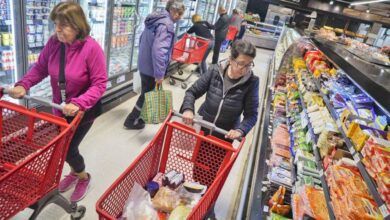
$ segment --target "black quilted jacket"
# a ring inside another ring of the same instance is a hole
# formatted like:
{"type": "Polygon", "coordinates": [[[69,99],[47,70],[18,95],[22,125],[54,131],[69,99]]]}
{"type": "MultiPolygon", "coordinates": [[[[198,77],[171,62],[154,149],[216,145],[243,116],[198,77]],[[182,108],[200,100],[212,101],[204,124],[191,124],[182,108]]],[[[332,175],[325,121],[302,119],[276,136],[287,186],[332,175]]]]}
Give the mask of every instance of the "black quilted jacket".
{"type": "Polygon", "coordinates": [[[253,74],[253,72],[245,76],[223,95],[223,75],[228,64],[227,60],[219,62],[219,65],[212,65],[207,73],[202,75],[186,92],[182,106],[180,111],[191,110],[195,112],[194,106],[195,100],[206,94],[205,102],[201,106],[198,112],[203,118],[205,120],[213,123],[218,127],[222,128],[229,131],[231,129],[240,129],[246,135],[256,123],[258,115],[259,97],[259,78],[253,74]],[[240,120],[242,112],[244,117],[242,121],[240,120]]]}

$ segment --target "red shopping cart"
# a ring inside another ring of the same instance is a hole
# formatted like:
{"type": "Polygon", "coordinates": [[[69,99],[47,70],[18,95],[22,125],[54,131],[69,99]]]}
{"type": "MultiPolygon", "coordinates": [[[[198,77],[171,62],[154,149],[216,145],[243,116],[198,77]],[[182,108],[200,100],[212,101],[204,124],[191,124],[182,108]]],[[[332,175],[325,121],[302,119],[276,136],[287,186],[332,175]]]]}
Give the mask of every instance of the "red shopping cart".
{"type": "MultiPolygon", "coordinates": [[[[68,124],[65,119],[31,109],[2,100],[0,100],[1,117],[0,132],[1,137],[0,156],[0,220],[9,219],[27,207],[35,210],[29,219],[35,219],[46,205],[54,203],[62,207],[66,211],[71,214],[71,219],[81,219],[85,212],[85,207],[70,202],[58,193],[57,188],[60,180],[65,158],[70,141],[80,121],[82,113],[78,113],[72,122],[68,124]]],[[[41,98],[25,96],[24,98],[36,101],[42,104],[57,108],[62,109],[62,106],[48,102],[41,98]]],[[[2,97],[5,90],[1,89],[0,97],[2,97]]]]}
{"type": "MultiPolygon", "coordinates": [[[[206,51],[208,47],[208,40],[200,37],[191,36],[186,33],[180,40],[175,43],[172,54],[172,60],[182,64],[177,66],[177,69],[175,69],[175,73],[177,71],[180,76],[184,74],[183,70],[181,69],[182,65],[187,64],[198,64],[202,61],[206,51]]],[[[181,87],[186,90],[187,84],[185,83],[191,76],[194,71],[192,71],[185,77],[178,77],[174,74],[170,75],[169,83],[174,86],[177,80],[182,82],[181,87]]]]}
{"type": "Polygon", "coordinates": [[[228,28],[228,32],[224,41],[221,46],[220,52],[224,53],[227,49],[229,46],[230,42],[234,40],[237,34],[238,30],[235,26],[229,26],[228,28]]]}
{"type": "MultiPolygon", "coordinates": [[[[175,170],[184,174],[186,181],[197,181],[204,185],[208,185],[208,189],[196,206],[192,210],[187,219],[200,219],[204,218],[208,210],[213,206],[236,159],[245,141],[245,137],[241,140],[236,148],[230,143],[219,139],[210,135],[204,136],[202,130],[199,134],[193,129],[174,120],[171,115],[180,116],[180,114],[171,112],[164,123],[155,136],[146,148],[127,169],[109,188],[101,197],[96,204],[96,208],[100,220],[107,219],[113,220],[121,217],[125,204],[135,182],[143,186],[155,176],[158,172],[165,173],[166,171],[175,170]]],[[[224,130],[217,128],[211,123],[203,121],[195,121],[208,129],[213,129],[217,132],[226,133],[224,130]]]]}

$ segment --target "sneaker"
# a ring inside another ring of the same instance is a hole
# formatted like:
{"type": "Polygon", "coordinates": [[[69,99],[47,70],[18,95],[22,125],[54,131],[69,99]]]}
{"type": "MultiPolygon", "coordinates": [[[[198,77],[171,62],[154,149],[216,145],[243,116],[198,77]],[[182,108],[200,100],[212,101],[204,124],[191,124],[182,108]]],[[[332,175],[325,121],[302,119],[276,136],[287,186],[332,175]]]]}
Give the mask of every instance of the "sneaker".
{"type": "Polygon", "coordinates": [[[76,174],[72,173],[71,173],[67,175],[66,175],[64,179],[60,181],[58,188],[59,192],[63,193],[64,192],[68,191],[71,188],[76,184],[78,180],[78,176],[76,174]]]}
{"type": "Polygon", "coordinates": [[[124,127],[128,129],[139,130],[144,128],[145,126],[145,121],[144,123],[143,119],[139,118],[138,120],[133,120],[125,121],[124,126],[124,127]]]}
{"type": "Polygon", "coordinates": [[[70,201],[73,202],[77,202],[83,199],[86,195],[90,186],[91,178],[90,174],[88,174],[88,179],[83,180],[79,179],[77,183],[74,191],[71,196],[70,201]]]}

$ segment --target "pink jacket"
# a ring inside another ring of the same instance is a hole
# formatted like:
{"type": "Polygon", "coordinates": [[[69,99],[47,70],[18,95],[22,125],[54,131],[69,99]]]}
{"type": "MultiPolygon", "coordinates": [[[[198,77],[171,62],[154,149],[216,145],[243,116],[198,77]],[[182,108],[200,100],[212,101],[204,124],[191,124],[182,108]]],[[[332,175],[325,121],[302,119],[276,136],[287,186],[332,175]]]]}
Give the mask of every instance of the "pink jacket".
{"type": "MultiPolygon", "coordinates": [[[[89,36],[84,41],[76,40],[72,45],[66,44],[65,49],[65,57],[66,62],[65,67],[66,91],[66,103],[72,103],[80,107],[80,110],[84,111],[93,107],[102,96],[106,89],[107,73],[104,52],[94,39],[89,36]]],[[[49,40],[41,52],[38,61],[16,85],[22,86],[28,90],[49,75],[53,94],[53,103],[61,104],[61,97],[60,90],[58,85],[60,56],[60,43],[54,35],[49,40]]],[[[55,115],[62,116],[61,111],[54,111],[55,115]]]]}

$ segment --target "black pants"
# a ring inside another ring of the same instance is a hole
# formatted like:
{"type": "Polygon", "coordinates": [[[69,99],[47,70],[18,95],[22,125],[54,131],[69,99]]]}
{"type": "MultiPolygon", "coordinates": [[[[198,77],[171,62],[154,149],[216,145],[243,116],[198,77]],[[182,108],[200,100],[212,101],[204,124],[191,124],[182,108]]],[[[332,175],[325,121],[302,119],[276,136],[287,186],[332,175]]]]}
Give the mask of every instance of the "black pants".
{"type": "Polygon", "coordinates": [[[149,76],[142,73],[140,73],[141,81],[141,93],[131,114],[133,119],[138,119],[136,118],[140,117],[141,110],[143,106],[145,99],[145,93],[152,91],[155,87],[156,84],[155,79],[154,77],[149,76]]]}
{"type": "Polygon", "coordinates": [[[213,51],[212,64],[217,64],[218,62],[220,50],[222,44],[224,40],[225,39],[217,39],[216,37],[214,46],[213,51]]]}
{"type": "MultiPolygon", "coordinates": [[[[93,121],[89,121],[85,122],[86,118],[85,116],[85,118],[81,120],[80,124],[76,130],[74,135],[69,146],[66,158],[66,161],[76,173],[79,173],[85,170],[85,166],[84,159],[80,153],[79,150],[79,146],[81,142],[92,126],[93,125],[93,121]]],[[[67,121],[70,122],[74,118],[67,118],[67,121]]]]}

